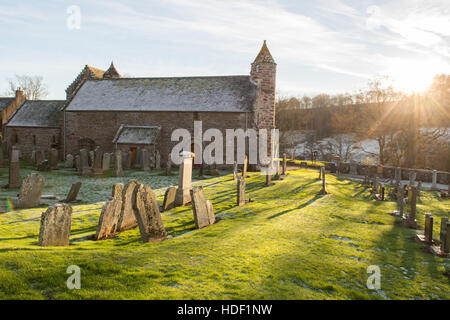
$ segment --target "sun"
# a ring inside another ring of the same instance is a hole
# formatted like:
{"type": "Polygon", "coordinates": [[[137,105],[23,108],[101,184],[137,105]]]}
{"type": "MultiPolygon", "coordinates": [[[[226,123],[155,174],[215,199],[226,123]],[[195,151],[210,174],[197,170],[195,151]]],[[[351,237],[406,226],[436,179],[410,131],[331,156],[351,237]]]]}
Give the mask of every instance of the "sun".
{"type": "Polygon", "coordinates": [[[391,65],[387,72],[390,78],[392,79],[394,88],[399,91],[404,91],[408,93],[418,92],[424,92],[431,84],[434,76],[439,73],[439,63],[432,61],[421,61],[401,60],[391,65]]]}

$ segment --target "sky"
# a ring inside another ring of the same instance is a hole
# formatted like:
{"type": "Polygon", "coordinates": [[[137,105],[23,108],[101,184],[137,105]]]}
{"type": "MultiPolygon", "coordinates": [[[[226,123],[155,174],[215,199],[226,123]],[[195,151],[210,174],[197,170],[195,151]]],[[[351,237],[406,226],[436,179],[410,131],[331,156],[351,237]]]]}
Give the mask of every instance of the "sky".
{"type": "Polygon", "coordinates": [[[140,1],[94,0],[60,0],[34,1],[0,0],[0,94],[5,91],[14,75],[41,75],[48,87],[48,99],[65,99],[65,90],[86,64],[106,70],[112,61],[123,77],[150,77],[216,75],[249,75],[250,66],[265,40],[277,64],[277,93],[281,96],[296,96],[324,93],[352,93],[365,88],[369,80],[378,75],[389,75],[398,89],[419,90],[426,88],[436,73],[450,73],[450,6],[448,0],[347,1],[305,0],[191,0],[140,1]]]}

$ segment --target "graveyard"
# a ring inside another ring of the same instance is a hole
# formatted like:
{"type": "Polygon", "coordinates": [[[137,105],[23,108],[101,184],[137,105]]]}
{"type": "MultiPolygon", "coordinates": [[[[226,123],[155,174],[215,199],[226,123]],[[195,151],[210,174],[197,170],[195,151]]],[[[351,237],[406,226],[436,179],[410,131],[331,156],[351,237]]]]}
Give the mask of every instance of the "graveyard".
{"type": "MultiPolygon", "coordinates": [[[[146,171],[126,168],[118,178],[109,171],[99,175],[83,176],[59,163],[56,170],[38,172],[46,180],[39,207],[23,209],[9,205],[11,199],[17,199],[19,188],[4,188],[8,183],[8,167],[0,168],[1,201],[7,212],[0,214],[0,299],[450,299],[450,259],[427,252],[425,244],[415,240],[417,234],[423,234],[426,213],[431,213],[434,217],[433,239],[439,239],[441,218],[448,216],[450,200],[441,196],[437,191],[421,191],[416,200],[418,230],[401,227],[401,218],[389,214],[397,209],[397,202],[389,199],[382,201],[375,200],[369,187],[358,181],[323,172],[327,180],[318,180],[319,170],[301,168],[289,171],[280,179],[268,179],[258,172],[248,172],[245,181],[235,179],[233,172],[219,170],[217,177],[205,174],[199,179],[199,169],[194,168],[192,178],[194,205],[189,203],[162,211],[160,216],[167,236],[159,241],[143,242],[140,225],[103,240],[94,241],[102,209],[111,197],[113,185],[120,184],[126,185],[134,179],[151,189],[159,206],[163,205],[166,188],[178,185],[179,168],[173,168],[170,176],[164,175],[165,169],[146,171]],[[41,214],[66,197],[73,183],[82,182],[76,202],[71,203],[71,222],[69,244],[62,246],[47,246],[40,243],[41,214]],[[68,290],[66,268],[72,264],[81,268],[81,290],[68,290]],[[369,265],[379,265],[381,273],[381,289],[369,291],[366,285],[369,265]],[[210,210],[214,211],[212,221],[200,221],[194,211],[210,210]],[[237,183],[243,183],[245,191],[237,201],[237,183]],[[211,201],[205,208],[197,205],[198,199],[211,201]]],[[[36,170],[29,162],[20,161],[20,181],[36,170]]]]}

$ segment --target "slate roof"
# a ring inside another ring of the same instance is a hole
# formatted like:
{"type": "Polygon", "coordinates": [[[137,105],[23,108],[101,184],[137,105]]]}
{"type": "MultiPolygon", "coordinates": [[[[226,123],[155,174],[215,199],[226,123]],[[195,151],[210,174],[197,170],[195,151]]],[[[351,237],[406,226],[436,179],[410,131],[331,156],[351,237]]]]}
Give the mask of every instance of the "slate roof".
{"type": "Polygon", "coordinates": [[[13,97],[0,97],[0,111],[2,110],[10,104],[15,98],[13,97]]]}
{"type": "Polygon", "coordinates": [[[64,104],[66,100],[28,100],[21,105],[12,116],[7,124],[8,127],[60,127],[61,125],[60,120],[61,114],[60,110],[64,104]]]}
{"type": "Polygon", "coordinates": [[[128,126],[122,125],[118,130],[113,140],[113,143],[124,144],[155,144],[160,134],[161,128],[160,126],[128,126]]]}
{"type": "Polygon", "coordinates": [[[104,80],[87,80],[82,86],[67,107],[66,111],[179,111],[202,112],[242,112],[251,111],[256,94],[257,85],[251,81],[249,76],[211,76],[209,77],[183,77],[161,78],[127,78],[104,80]]]}

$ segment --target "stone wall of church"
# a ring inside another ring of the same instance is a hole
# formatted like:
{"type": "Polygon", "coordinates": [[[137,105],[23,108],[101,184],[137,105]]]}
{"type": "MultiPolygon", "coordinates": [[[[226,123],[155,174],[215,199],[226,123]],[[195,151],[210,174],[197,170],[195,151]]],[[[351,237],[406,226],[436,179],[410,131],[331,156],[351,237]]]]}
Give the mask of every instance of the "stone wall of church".
{"type": "Polygon", "coordinates": [[[17,146],[20,151],[20,155],[22,159],[31,159],[32,150],[38,150],[47,151],[53,147],[57,148],[60,152],[60,158],[62,159],[61,145],[62,147],[61,138],[61,130],[58,128],[27,127],[5,127],[6,140],[9,146],[17,146]]]}
{"type": "Polygon", "coordinates": [[[122,124],[126,125],[149,126],[161,126],[160,144],[161,164],[165,165],[167,161],[167,155],[179,141],[172,142],[171,137],[172,133],[175,129],[182,128],[189,130],[193,139],[193,134],[194,120],[202,121],[203,132],[209,128],[216,128],[221,130],[225,140],[225,129],[250,128],[253,122],[251,113],[203,112],[91,112],[66,112],[66,154],[77,154],[80,148],[79,143],[80,139],[85,138],[93,139],[95,145],[100,145],[105,152],[113,152],[115,147],[112,142],[118,129],[122,124]]]}

